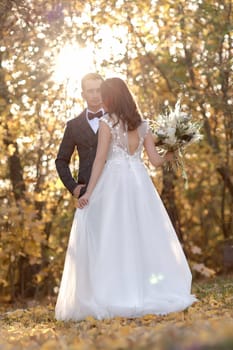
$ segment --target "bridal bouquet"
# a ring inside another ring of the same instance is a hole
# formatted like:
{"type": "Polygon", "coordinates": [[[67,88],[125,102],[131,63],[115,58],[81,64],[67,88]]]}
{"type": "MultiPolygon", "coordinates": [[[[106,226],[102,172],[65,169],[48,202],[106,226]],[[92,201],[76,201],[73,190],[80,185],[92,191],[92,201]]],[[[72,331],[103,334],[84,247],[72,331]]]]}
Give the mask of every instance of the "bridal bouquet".
{"type": "Polygon", "coordinates": [[[164,151],[175,151],[176,153],[175,162],[176,166],[180,167],[182,171],[182,175],[185,180],[185,184],[187,188],[187,176],[183,160],[184,152],[187,146],[198,141],[202,139],[202,135],[200,133],[201,124],[197,122],[191,122],[192,117],[191,115],[183,111],[179,99],[176,104],[174,110],[169,107],[165,114],[160,114],[157,119],[157,120],[153,122],[151,126],[155,136],[155,145],[164,151]]]}

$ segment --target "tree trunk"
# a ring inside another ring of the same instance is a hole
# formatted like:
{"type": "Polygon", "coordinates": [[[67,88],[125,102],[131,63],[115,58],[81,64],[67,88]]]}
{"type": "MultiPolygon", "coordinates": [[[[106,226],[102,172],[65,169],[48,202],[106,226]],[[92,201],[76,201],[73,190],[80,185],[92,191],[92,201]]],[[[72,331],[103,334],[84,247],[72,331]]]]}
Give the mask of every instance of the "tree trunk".
{"type": "Polygon", "coordinates": [[[175,187],[174,181],[176,176],[174,170],[172,169],[168,169],[165,167],[163,167],[163,189],[161,195],[162,199],[167,210],[169,216],[174,227],[178,237],[181,243],[183,243],[183,235],[180,223],[178,209],[175,202],[175,195],[174,191],[175,187]]]}

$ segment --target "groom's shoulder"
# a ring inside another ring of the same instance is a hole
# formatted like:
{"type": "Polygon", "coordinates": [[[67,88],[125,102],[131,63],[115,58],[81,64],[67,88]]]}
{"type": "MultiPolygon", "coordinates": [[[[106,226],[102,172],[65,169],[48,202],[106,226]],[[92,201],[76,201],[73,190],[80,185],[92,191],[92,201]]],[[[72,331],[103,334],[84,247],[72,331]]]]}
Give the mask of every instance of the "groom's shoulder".
{"type": "Polygon", "coordinates": [[[86,110],[82,111],[79,115],[74,118],[70,119],[67,123],[67,127],[72,127],[77,126],[81,124],[82,124],[84,118],[86,114],[86,110]]]}

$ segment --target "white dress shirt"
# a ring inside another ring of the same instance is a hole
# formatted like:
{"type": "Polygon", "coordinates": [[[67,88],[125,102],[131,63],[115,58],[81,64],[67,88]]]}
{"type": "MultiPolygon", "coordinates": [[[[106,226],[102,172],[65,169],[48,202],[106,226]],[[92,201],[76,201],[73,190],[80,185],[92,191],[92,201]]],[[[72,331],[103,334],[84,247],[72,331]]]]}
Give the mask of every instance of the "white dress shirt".
{"type": "Polygon", "coordinates": [[[102,112],[104,116],[104,112],[105,113],[103,108],[99,109],[98,111],[94,112],[89,109],[86,110],[86,118],[90,126],[95,133],[97,133],[99,126],[99,118],[97,118],[97,117],[90,120],[89,120],[88,116],[88,112],[93,113],[97,113],[101,111],[102,111],[102,112]]]}

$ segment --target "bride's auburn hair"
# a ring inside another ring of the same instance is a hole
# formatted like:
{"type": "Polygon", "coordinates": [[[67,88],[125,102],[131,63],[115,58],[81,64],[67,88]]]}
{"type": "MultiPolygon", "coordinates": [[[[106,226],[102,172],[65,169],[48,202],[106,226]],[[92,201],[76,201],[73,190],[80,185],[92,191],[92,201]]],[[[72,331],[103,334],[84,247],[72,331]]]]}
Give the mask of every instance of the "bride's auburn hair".
{"type": "Polygon", "coordinates": [[[121,119],[125,127],[126,126],[129,131],[135,130],[142,122],[142,118],[138,107],[129,89],[126,84],[122,79],[118,78],[109,78],[104,81],[101,85],[101,92],[103,103],[107,107],[107,111],[111,117],[112,114],[116,114],[118,120],[115,125],[119,123],[121,119]]]}

